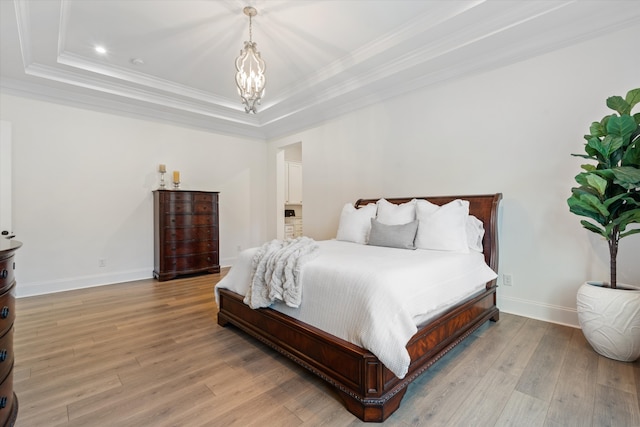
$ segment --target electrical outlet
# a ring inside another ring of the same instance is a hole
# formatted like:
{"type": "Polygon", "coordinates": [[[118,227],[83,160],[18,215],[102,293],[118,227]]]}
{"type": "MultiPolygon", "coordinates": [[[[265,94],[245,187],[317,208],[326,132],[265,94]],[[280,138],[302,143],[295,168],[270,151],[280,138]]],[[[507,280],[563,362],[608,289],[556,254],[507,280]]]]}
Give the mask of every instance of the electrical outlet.
{"type": "Polygon", "coordinates": [[[103,268],[106,267],[107,261],[106,263],[106,259],[100,258],[102,259],[98,259],[98,266],[99,268],[103,268]]]}
{"type": "Polygon", "coordinates": [[[240,245],[238,245],[236,249],[237,249],[237,252],[241,252],[242,250],[242,246],[240,245]]]}
{"type": "Polygon", "coordinates": [[[513,283],[511,274],[503,274],[503,285],[506,286],[512,286],[513,283]]]}

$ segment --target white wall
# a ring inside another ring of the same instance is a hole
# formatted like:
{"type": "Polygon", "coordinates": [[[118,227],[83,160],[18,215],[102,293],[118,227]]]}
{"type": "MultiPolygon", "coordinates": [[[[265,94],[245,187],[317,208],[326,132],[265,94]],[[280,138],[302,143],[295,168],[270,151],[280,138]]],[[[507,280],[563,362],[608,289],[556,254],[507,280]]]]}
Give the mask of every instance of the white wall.
{"type": "Polygon", "coordinates": [[[17,239],[24,243],[17,256],[18,296],[153,277],[153,230],[152,191],[159,186],[158,163],[167,164],[167,184],[171,179],[171,170],[181,170],[182,189],[220,191],[220,264],[229,265],[236,256],[238,247],[245,248],[259,244],[265,240],[266,174],[266,145],[264,141],[218,135],[176,126],[129,118],[3,94],[0,98],[1,119],[11,122],[13,142],[13,228],[17,239]],[[98,259],[106,259],[106,267],[98,267],[98,259]]]}
{"type": "MultiPolygon", "coordinates": [[[[569,154],[582,151],[583,138],[591,123],[609,113],[604,100],[611,95],[625,95],[627,90],[640,86],[639,62],[635,54],[640,36],[640,25],[632,29],[586,42],[491,72],[408,94],[341,117],[325,124],[269,143],[269,174],[274,175],[275,152],[282,146],[299,141],[303,144],[305,234],[318,239],[334,238],[342,204],[363,197],[378,197],[471,194],[503,192],[499,273],[510,273],[514,279],[511,287],[501,286],[498,292],[499,307],[504,311],[561,323],[576,325],[575,292],[584,280],[608,278],[608,255],[606,244],[579,226],[579,218],[569,213],[566,202],[581,162],[569,154]]],[[[622,240],[618,262],[619,281],[640,284],[640,234],[622,240]]]]}

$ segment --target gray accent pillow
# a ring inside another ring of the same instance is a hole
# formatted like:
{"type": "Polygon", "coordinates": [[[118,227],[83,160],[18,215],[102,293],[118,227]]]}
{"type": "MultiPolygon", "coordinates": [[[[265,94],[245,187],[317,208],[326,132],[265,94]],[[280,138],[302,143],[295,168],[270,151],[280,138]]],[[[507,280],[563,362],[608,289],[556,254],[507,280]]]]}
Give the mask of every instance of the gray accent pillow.
{"type": "Polygon", "coordinates": [[[390,225],[382,224],[374,218],[371,218],[371,227],[368,244],[370,245],[406,249],[416,249],[414,242],[418,226],[418,221],[416,220],[405,224],[395,225],[390,225]]]}

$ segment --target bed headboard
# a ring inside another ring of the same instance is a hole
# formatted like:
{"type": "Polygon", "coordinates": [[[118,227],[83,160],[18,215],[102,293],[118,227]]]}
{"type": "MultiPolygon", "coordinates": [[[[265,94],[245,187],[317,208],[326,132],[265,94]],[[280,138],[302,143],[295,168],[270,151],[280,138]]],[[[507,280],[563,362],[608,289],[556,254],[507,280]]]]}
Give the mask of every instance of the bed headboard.
{"type": "MultiPolygon", "coordinates": [[[[498,272],[498,207],[503,193],[494,193],[496,194],[478,195],[440,196],[389,198],[385,199],[391,203],[400,204],[408,202],[413,199],[425,199],[432,203],[439,205],[443,205],[456,199],[468,200],[470,204],[469,208],[470,214],[475,216],[483,222],[485,232],[483,240],[483,250],[486,262],[494,271],[498,272]]],[[[361,199],[356,202],[355,207],[357,208],[371,203],[375,203],[379,198],[374,199],[361,199]]]]}

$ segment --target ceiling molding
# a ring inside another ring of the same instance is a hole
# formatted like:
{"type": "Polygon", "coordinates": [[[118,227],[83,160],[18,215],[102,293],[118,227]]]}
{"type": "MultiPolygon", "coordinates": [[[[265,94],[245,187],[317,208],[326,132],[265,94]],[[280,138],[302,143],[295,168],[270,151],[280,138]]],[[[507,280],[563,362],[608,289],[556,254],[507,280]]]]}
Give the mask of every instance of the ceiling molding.
{"type": "MultiPolygon", "coordinates": [[[[327,22],[326,33],[312,33],[308,39],[290,40],[293,29],[312,18],[304,13],[333,13],[344,6],[343,14],[354,13],[352,4],[311,0],[305,3],[283,0],[259,17],[262,33],[276,23],[286,31],[269,33],[270,50],[288,49],[267,60],[267,94],[256,115],[246,113],[232,86],[232,60],[237,53],[228,43],[216,43],[204,58],[223,58],[222,76],[189,68],[202,62],[202,58],[184,63],[175,58],[188,58],[194,48],[189,41],[209,18],[191,15],[188,8],[180,8],[180,23],[198,22],[193,32],[185,26],[171,28],[163,22],[160,6],[144,10],[140,4],[125,1],[91,2],[15,0],[1,3],[3,44],[0,86],[6,92],[111,112],[164,121],[221,133],[266,140],[304,129],[353,110],[421,88],[501,67],[594,37],[640,24],[640,1],[561,1],[473,0],[460,2],[383,0],[351,17],[354,21],[383,19],[394,28],[379,32],[375,26],[358,27],[370,33],[366,42],[348,46],[354,28],[327,22]],[[88,41],[97,35],[121,49],[113,58],[98,58],[92,51],[88,41]],[[129,60],[166,46],[166,62],[135,67],[129,60]],[[317,43],[319,51],[324,48],[321,63],[312,54],[294,68],[287,63],[303,53],[310,43],[317,43]],[[125,33],[158,34],[122,43],[119,28],[125,33]],[[100,12],[111,6],[110,19],[120,19],[104,26],[100,12]],[[398,7],[403,7],[404,15],[394,14],[398,7]],[[161,39],[176,42],[157,45],[161,39]],[[19,58],[8,52],[19,52],[19,58]]],[[[200,4],[215,23],[242,19],[231,12],[239,6],[232,0],[200,4]]],[[[212,30],[225,31],[230,25],[212,25],[212,30]]],[[[208,38],[207,34],[197,33],[199,40],[208,38]]]]}

